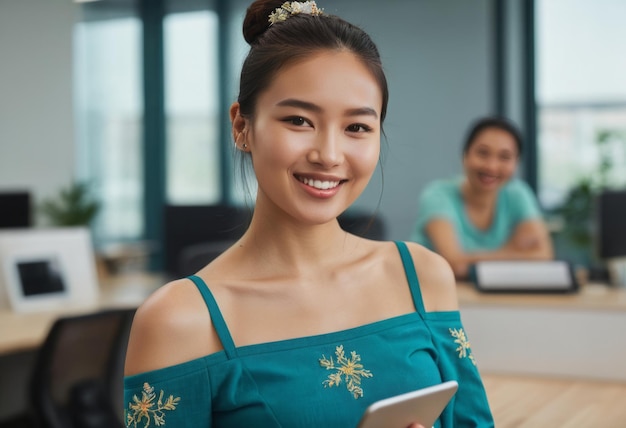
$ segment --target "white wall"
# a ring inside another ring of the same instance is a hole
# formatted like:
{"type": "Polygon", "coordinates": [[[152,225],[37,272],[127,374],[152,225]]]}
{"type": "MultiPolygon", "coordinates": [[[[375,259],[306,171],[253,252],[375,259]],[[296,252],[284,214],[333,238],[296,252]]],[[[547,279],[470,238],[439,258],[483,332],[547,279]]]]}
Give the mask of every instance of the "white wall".
{"type": "Polygon", "coordinates": [[[72,33],[76,9],[75,3],[70,0],[0,0],[0,191],[15,188],[31,190],[36,201],[58,191],[60,187],[68,185],[73,177],[74,167],[74,155],[72,75],[72,33]]]}

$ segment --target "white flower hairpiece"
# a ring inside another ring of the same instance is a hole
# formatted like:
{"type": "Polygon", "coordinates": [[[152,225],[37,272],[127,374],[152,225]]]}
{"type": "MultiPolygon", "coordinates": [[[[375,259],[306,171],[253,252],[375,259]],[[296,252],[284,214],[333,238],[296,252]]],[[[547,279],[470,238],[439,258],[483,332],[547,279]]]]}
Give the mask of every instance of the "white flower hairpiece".
{"type": "Polygon", "coordinates": [[[291,16],[299,14],[322,15],[324,9],[318,8],[315,1],[308,1],[302,2],[295,1],[291,2],[284,2],[280,8],[276,8],[269,16],[270,26],[278,22],[284,21],[291,16]]]}

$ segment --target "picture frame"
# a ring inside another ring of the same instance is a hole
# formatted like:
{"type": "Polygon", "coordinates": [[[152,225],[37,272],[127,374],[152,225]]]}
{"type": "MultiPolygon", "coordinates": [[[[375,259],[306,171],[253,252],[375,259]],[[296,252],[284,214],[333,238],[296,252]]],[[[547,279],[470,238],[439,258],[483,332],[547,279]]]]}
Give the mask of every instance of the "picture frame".
{"type": "Polygon", "coordinates": [[[89,230],[83,227],[68,227],[45,229],[14,229],[0,232],[0,307],[7,307],[16,312],[51,311],[73,307],[80,308],[96,305],[99,289],[96,271],[94,251],[89,230]]]}

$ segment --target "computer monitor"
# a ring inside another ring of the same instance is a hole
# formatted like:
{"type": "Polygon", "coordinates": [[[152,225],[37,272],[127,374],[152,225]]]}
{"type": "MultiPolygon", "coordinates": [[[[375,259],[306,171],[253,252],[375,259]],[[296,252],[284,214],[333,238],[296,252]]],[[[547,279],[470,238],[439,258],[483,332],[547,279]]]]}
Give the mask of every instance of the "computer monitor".
{"type": "Polygon", "coordinates": [[[0,229],[17,228],[24,228],[31,227],[32,223],[32,213],[30,192],[26,191],[0,191],[0,229]]]}
{"type": "Polygon", "coordinates": [[[598,197],[597,204],[596,220],[598,235],[597,249],[599,258],[605,260],[609,259],[626,257],[626,190],[612,190],[601,192],[598,197]]]}
{"type": "Polygon", "coordinates": [[[597,254],[600,259],[604,261],[607,268],[610,282],[614,285],[626,287],[626,190],[614,190],[601,192],[597,198],[596,213],[597,239],[597,254]]]}

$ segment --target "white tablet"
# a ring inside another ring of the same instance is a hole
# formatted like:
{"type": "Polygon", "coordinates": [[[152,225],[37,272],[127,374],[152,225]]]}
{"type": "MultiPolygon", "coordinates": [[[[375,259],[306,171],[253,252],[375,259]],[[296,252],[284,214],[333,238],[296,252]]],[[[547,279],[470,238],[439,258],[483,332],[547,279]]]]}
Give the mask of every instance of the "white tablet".
{"type": "Polygon", "coordinates": [[[381,400],[370,405],[366,410],[357,428],[405,428],[414,423],[418,423],[426,427],[432,427],[458,388],[458,383],[454,381],[448,381],[443,383],[381,400]]]}
{"type": "Polygon", "coordinates": [[[565,261],[555,260],[520,260],[514,261],[492,260],[477,262],[472,268],[470,276],[478,291],[494,292],[572,293],[578,291],[578,285],[571,264],[565,261]]]}

